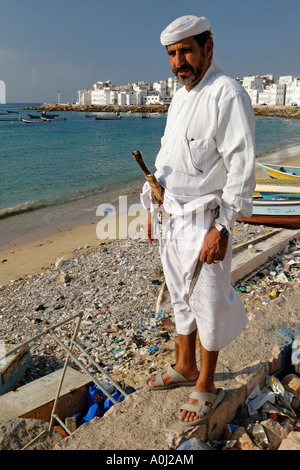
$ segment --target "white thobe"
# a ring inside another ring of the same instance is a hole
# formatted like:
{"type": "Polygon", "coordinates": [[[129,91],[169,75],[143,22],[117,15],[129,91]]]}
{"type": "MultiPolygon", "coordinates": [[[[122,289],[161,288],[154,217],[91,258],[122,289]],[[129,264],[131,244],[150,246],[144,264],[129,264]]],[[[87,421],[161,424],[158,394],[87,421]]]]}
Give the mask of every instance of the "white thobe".
{"type": "MultiPolygon", "coordinates": [[[[198,261],[204,238],[210,228],[218,210],[219,214],[217,220],[230,229],[238,216],[251,215],[252,203],[252,194],[255,186],[254,165],[254,119],[252,107],[248,96],[239,84],[215,69],[211,66],[201,81],[189,92],[184,88],[179,89],[173,98],[169,111],[161,148],[156,159],[156,176],[165,190],[162,224],[155,223],[157,235],[159,239],[162,264],[174,311],[177,333],[188,335],[197,328],[202,345],[208,350],[218,350],[229,344],[241,331],[247,323],[247,316],[240,298],[231,285],[231,234],[225,259],[217,264],[204,264],[191,296],[188,295],[188,289],[198,261]]],[[[154,222],[156,222],[150,195],[151,191],[148,183],[144,184],[142,199],[144,206],[152,211],[154,222]]]]}

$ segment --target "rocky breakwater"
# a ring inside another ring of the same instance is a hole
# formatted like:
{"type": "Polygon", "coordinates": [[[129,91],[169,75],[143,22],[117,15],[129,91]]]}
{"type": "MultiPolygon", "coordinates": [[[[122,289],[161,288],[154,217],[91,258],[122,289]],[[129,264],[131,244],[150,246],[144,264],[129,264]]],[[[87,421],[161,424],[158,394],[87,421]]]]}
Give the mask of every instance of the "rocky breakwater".
{"type": "Polygon", "coordinates": [[[260,105],[256,105],[258,106],[253,106],[254,114],[259,116],[282,117],[287,118],[300,119],[300,107],[288,106],[274,106],[260,105]]]}
{"type": "Polygon", "coordinates": [[[108,112],[111,113],[118,112],[145,113],[166,113],[168,110],[168,105],[151,105],[147,106],[137,105],[124,105],[120,106],[118,105],[83,105],[67,103],[59,103],[55,104],[44,104],[40,106],[35,107],[25,108],[25,109],[49,111],[57,111],[55,112],[63,111],[84,112],[88,113],[93,112],[108,112]]]}

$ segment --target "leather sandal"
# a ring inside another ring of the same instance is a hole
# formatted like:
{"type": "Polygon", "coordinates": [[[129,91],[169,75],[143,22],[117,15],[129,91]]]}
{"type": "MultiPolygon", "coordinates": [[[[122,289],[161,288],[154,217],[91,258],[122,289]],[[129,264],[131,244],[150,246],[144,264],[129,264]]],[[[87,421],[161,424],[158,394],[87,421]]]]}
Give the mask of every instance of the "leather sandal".
{"type": "Polygon", "coordinates": [[[217,389],[216,393],[204,392],[198,392],[194,391],[191,393],[190,398],[198,400],[198,404],[192,405],[187,403],[182,406],[180,411],[184,410],[196,413],[199,418],[192,421],[185,421],[180,419],[181,424],[185,426],[194,426],[202,424],[207,421],[208,418],[216,408],[224,399],[225,393],[223,389],[217,389]]]}
{"type": "Polygon", "coordinates": [[[173,366],[169,366],[167,370],[158,372],[157,373],[155,377],[156,379],[156,385],[154,386],[150,386],[149,383],[151,379],[151,378],[146,381],[146,384],[150,390],[162,390],[169,389],[181,386],[193,386],[197,383],[197,379],[191,381],[189,380],[181,374],[174,369],[173,366]],[[165,372],[167,372],[170,377],[172,378],[173,382],[167,385],[163,382],[163,378],[162,377],[165,372]]]}

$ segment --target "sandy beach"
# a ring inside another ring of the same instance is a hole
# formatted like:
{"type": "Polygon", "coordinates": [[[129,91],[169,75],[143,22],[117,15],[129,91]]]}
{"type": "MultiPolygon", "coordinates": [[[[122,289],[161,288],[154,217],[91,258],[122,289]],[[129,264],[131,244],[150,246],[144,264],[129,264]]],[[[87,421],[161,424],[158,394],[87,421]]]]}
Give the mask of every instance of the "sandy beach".
{"type": "MultiPolygon", "coordinates": [[[[109,214],[107,214],[103,217],[97,217],[96,210],[89,215],[89,221],[79,221],[77,224],[64,229],[60,225],[45,227],[43,236],[31,234],[31,240],[23,243],[13,243],[0,250],[0,285],[4,285],[25,275],[32,275],[40,273],[42,270],[54,264],[61,257],[72,259],[74,251],[80,249],[81,253],[88,249],[95,247],[108,240],[99,237],[97,233],[97,226],[101,220],[108,220],[109,214]]],[[[116,219],[116,233],[125,239],[125,233],[131,233],[130,224],[132,224],[134,231],[136,217],[127,217],[125,213],[118,214],[118,200],[110,205],[116,207],[117,218],[116,219]]],[[[128,196],[128,206],[139,203],[139,193],[135,193],[128,196]]],[[[147,217],[147,211],[143,211],[136,221],[143,223],[147,217]]],[[[107,202],[103,206],[109,206],[107,202]]]]}
{"type": "MultiPolygon", "coordinates": [[[[13,244],[4,248],[0,252],[1,271],[0,272],[0,285],[5,285],[25,275],[31,275],[39,273],[43,269],[52,265],[61,257],[68,258],[72,258],[72,253],[79,248],[83,251],[88,248],[93,247],[97,247],[103,240],[98,237],[96,232],[97,224],[100,220],[95,214],[90,215],[90,222],[71,227],[65,230],[49,228],[49,233],[42,237],[38,237],[29,242],[21,244],[13,244]]],[[[285,164],[292,166],[300,166],[300,144],[292,145],[260,157],[258,161],[265,163],[285,164]]],[[[126,232],[126,225],[128,221],[125,216],[121,214],[117,224],[121,229],[123,233],[126,232]]],[[[256,178],[265,178],[266,174],[261,169],[257,168],[256,173],[256,178]]],[[[139,193],[132,195],[130,203],[135,203],[139,202],[139,193]]],[[[147,215],[145,210],[141,217],[144,221],[147,215]]]]}

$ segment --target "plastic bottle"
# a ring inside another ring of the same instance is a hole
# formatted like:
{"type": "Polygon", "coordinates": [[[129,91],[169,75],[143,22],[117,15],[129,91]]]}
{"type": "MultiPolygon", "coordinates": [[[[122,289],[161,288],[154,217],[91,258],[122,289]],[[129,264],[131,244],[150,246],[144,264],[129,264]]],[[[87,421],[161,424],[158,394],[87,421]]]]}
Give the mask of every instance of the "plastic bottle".
{"type": "Polygon", "coordinates": [[[104,398],[104,395],[102,391],[98,389],[96,385],[92,385],[94,386],[89,387],[88,391],[88,395],[87,399],[88,403],[88,407],[89,407],[96,403],[99,405],[103,402],[104,398]]]}
{"type": "Polygon", "coordinates": [[[97,417],[102,417],[104,413],[104,411],[100,409],[99,405],[96,403],[95,403],[89,407],[87,414],[83,417],[82,422],[83,423],[91,421],[94,417],[99,416],[97,417]]]}

